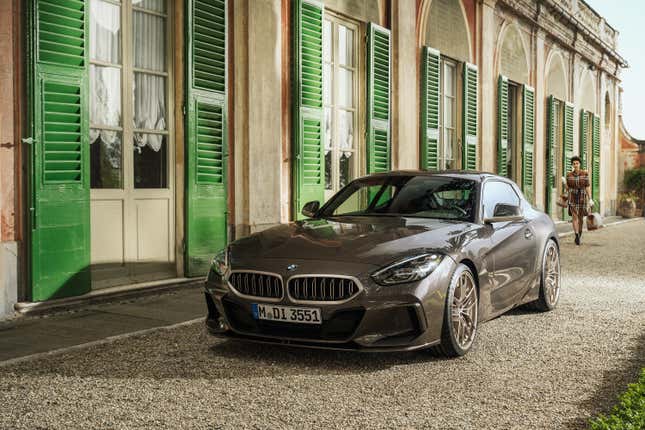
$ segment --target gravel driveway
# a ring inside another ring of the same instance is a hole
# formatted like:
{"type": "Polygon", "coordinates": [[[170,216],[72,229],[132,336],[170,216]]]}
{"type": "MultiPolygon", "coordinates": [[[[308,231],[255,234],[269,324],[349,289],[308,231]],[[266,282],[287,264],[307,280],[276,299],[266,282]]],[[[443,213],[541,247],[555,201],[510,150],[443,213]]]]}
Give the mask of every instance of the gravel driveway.
{"type": "Polygon", "coordinates": [[[295,349],[237,343],[208,337],[200,324],[135,337],[0,369],[0,429],[136,428],[339,428],[536,429],[585,428],[589,417],[608,410],[645,362],[645,220],[584,234],[582,247],[574,247],[571,236],[562,240],[563,289],[560,305],[554,312],[542,314],[519,310],[482,325],[474,350],[464,358],[452,360],[434,358],[425,353],[389,354],[367,354],[295,349]]]}

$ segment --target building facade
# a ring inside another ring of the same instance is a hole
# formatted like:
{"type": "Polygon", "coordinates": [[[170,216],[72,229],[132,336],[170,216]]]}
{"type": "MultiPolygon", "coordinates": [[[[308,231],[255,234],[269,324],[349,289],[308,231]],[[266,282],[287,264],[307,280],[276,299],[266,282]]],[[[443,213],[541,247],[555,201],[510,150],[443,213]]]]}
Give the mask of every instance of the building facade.
{"type": "Polygon", "coordinates": [[[2,3],[0,90],[8,102],[0,106],[0,210],[2,214],[1,283],[3,313],[9,313],[15,301],[45,301],[114,286],[205,275],[211,256],[231,240],[298,218],[304,202],[327,199],[351,180],[364,174],[395,169],[474,169],[504,174],[520,184],[527,198],[559,220],[565,215],[554,203],[572,155],[580,154],[592,177],[594,199],[605,214],[615,211],[619,146],[618,100],[620,68],[627,65],[617,51],[617,32],[582,0],[323,0],[18,0],[2,3]]]}

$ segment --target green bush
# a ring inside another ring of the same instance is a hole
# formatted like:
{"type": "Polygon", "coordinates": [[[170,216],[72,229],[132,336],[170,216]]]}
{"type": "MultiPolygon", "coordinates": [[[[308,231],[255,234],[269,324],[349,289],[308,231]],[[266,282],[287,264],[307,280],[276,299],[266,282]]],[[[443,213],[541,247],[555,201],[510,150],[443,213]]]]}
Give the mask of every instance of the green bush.
{"type": "Polygon", "coordinates": [[[641,167],[639,168],[625,171],[624,182],[625,187],[627,191],[632,191],[637,194],[641,202],[645,201],[645,167],[641,167]]]}
{"type": "Polygon", "coordinates": [[[643,368],[639,379],[636,383],[628,385],[628,390],[619,399],[619,404],[614,407],[609,416],[600,415],[598,418],[594,419],[590,422],[590,430],[641,430],[645,429],[645,368],[643,368]]]}

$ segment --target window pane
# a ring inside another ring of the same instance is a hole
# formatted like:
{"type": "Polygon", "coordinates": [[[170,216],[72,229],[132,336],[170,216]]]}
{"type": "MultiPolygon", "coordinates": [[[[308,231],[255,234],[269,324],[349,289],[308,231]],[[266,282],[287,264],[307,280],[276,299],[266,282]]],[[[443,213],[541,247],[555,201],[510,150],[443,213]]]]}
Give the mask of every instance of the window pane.
{"type": "Polygon", "coordinates": [[[332,113],[331,108],[324,108],[325,122],[325,128],[324,145],[326,149],[330,149],[332,146],[332,140],[333,138],[331,126],[332,120],[332,113]]]}
{"type": "Polygon", "coordinates": [[[332,190],[333,186],[332,183],[332,151],[330,150],[325,150],[325,189],[328,190],[332,190]]]}
{"type": "Polygon", "coordinates": [[[448,98],[444,98],[444,105],[443,126],[446,127],[450,127],[450,128],[454,127],[454,99],[448,98]]]}
{"type": "Polygon", "coordinates": [[[91,188],[108,188],[117,189],[122,188],[122,141],[120,132],[103,130],[92,129],[90,132],[90,170],[91,188]]]}
{"type": "Polygon", "coordinates": [[[134,188],[167,188],[167,137],[164,135],[134,133],[134,188]]]}
{"type": "Polygon", "coordinates": [[[324,104],[328,105],[332,103],[332,69],[330,64],[324,64],[323,69],[323,77],[324,81],[323,85],[324,97],[324,104]]]}
{"type": "Polygon", "coordinates": [[[92,0],[90,7],[90,58],[94,60],[107,62],[117,64],[121,64],[120,49],[121,28],[120,15],[120,7],[100,0],[92,0]]]}
{"type": "Polygon", "coordinates": [[[150,10],[158,12],[166,12],[166,0],[132,0],[133,6],[150,10]]]}
{"type": "Polygon", "coordinates": [[[341,188],[348,184],[354,177],[354,152],[344,151],[339,153],[339,166],[340,172],[339,185],[341,188]]]}
{"type": "Polygon", "coordinates": [[[346,107],[353,107],[353,73],[354,72],[340,68],[338,78],[339,79],[338,86],[338,105],[346,107]]]}
{"type": "Polygon", "coordinates": [[[441,167],[444,169],[449,169],[453,167],[452,161],[454,157],[454,144],[455,146],[454,131],[451,129],[444,129],[443,149],[443,153],[444,165],[441,167]]]}
{"type": "Polygon", "coordinates": [[[353,30],[349,29],[345,26],[339,25],[339,60],[339,64],[351,67],[355,66],[354,65],[353,52],[353,30]]]}
{"type": "Polygon", "coordinates": [[[134,67],[161,72],[166,71],[166,49],[165,18],[138,11],[133,11],[133,23],[134,67]]]}
{"type": "Polygon", "coordinates": [[[340,149],[353,149],[354,145],[354,121],[353,112],[340,110],[339,114],[338,133],[338,137],[339,141],[338,144],[340,149]]]}
{"type": "Polygon", "coordinates": [[[121,71],[119,68],[90,65],[90,120],[92,124],[107,126],[121,126],[121,71]]]}
{"type": "Polygon", "coordinates": [[[136,129],[157,130],[166,130],[166,78],[161,76],[151,75],[143,73],[134,73],[134,126],[136,129]]]}
{"type": "Polygon", "coordinates": [[[332,62],[332,23],[325,19],[323,29],[323,50],[324,60],[328,62],[332,62]]]}
{"type": "Polygon", "coordinates": [[[453,96],[454,98],[455,92],[455,70],[454,66],[446,63],[444,66],[444,94],[448,96],[453,96]]]}

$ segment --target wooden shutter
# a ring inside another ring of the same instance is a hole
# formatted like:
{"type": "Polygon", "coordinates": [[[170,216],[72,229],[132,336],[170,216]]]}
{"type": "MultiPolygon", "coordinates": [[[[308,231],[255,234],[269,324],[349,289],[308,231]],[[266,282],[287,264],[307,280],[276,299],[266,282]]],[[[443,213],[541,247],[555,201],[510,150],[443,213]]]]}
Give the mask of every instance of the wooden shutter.
{"type": "Polygon", "coordinates": [[[502,176],[508,176],[507,166],[508,160],[508,81],[507,77],[500,75],[498,79],[498,144],[497,148],[498,152],[497,156],[498,174],[502,176]]]}
{"type": "Polygon", "coordinates": [[[580,115],[580,124],[579,155],[581,159],[581,169],[586,170],[587,168],[587,147],[588,143],[587,138],[588,133],[587,133],[589,125],[588,122],[588,111],[584,110],[581,110],[580,115]]]}
{"type": "Polygon", "coordinates": [[[441,69],[440,52],[430,47],[423,47],[423,54],[422,99],[421,118],[421,169],[438,169],[439,124],[440,106],[440,93],[441,69]]]}
{"type": "Polygon", "coordinates": [[[186,124],[186,246],[185,250],[186,276],[202,276],[208,272],[212,256],[227,244],[227,180],[226,176],[228,156],[226,136],[227,106],[226,100],[227,80],[227,0],[187,0],[187,11],[186,57],[187,61],[186,124]]]}
{"type": "Polygon", "coordinates": [[[463,81],[463,148],[462,161],[463,169],[468,170],[477,170],[478,125],[478,99],[478,71],[477,66],[466,62],[464,66],[463,81]]]}
{"type": "Polygon", "coordinates": [[[523,85],[523,108],[522,131],[522,146],[523,150],[522,163],[522,190],[529,201],[534,203],[534,152],[535,130],[535,113],[534,90],[531,86],[523,85]]]}
{"type": "Polygon", "coordinates": [[[34,0],[29,3],[29,28],[31,45],[28,71],[29,111],[31,137],[24,141],[29,144],[29,161],[31,300],[38,301],[87,293],[91,287],[90,265],[89,136],[88,81],[88,44],[89,0],[34,0]]]}
{"type": "Polygon", "coordinates": [[[600,198],[600,117],[594,114],[593,119],[593,128],[592,151],[592,166],[591,170],[592,180],[592,197],[596,204],[594,210],[599,212],[600,198]]]}
{"type": "Polygon", "coordinates": [[[553,210],[554,198],[558,198],[555,194],[556,183],[555,178],[557,173],[556,172],[557,137],[556,132],[556,100],[552,95],[547,98],[547,130],[546,137],[547,141],[546,154],[546,182],[545,186],[546,198],[546,205],[547,213],[551,214],[553,210]]]}
{"type": "Polygon", "coordinates": [[[293,205],[294,219],[302,218],[301,210],[305,203],[316,200],[324,203],[324,131],[323,90],[323,7],[320,3],[307,0],[294,0],[293,5],[293,54],[292,98],[293,120],[293,177],[294,201],[293,205]]]}
{"type": "MultiPolygon", "coordinates": [[[[562,162],[562,170],[564,175],[571,170],[571,159],[573,156],[574,139],[573,138],[574,116],[574,108],[573,104],[566,102],[564,109],[564,144],[562,162]]],[[[571,219],[566,209],[565,208],[563,211],[563,220],[571,219]]]]}
{"type": "Polygon", "coordinates": [[[369,23],[368,30],[367,77],[367,172],[372,173],[389,171],[391,167],[390,120],[390,87],[391,83],[390,54],[391,50],[390,37],[390,31],[373,23],[369,23]]]}

